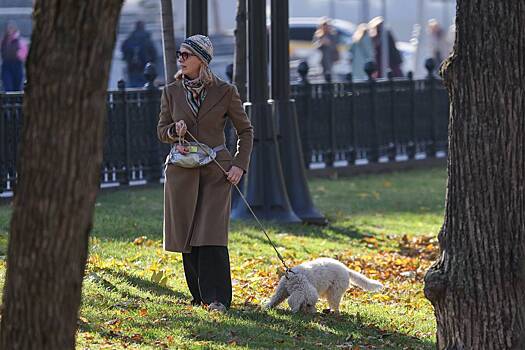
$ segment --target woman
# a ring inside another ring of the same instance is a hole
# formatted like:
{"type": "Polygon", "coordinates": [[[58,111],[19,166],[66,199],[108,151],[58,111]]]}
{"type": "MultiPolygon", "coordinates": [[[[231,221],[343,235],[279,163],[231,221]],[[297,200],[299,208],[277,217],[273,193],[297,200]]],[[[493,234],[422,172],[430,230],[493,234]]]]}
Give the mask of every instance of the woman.
{"type": "Polygon", "coordinates": [[[384,28],[384,20],[382,16],[377,16],[368,22],[369,33],[374,49],[375,61],[378,69],[377,74],[378,77],[386,77],[387,72],[383,72],[382,60],[383,58],[383,39],[387,39],[388,47],[387,65],[394,77],[402,77],[401,65],[403,61],[400,53],[396,46],[396,41],[391,31],[384,28]],[[383,30],[386,30],[384,37],[383,35],[383,30]]]}
{"type": "MultiPolygon", "coordinates": [[[[183,168],[171,164],[167,166],[164,195],[164,250],[182,253],[186,280],[195,305],[206,304],[209,310],[225,311],[230,305],[232,296],[229,257],[227,246],[232,184],[236,185],[248,168],[253,141],[253,129],[249,120],[243,109],[238,93],[235,87],[217,78],[208,67],[213,55],[213,47],[209,38],[202,35],[194,35],[184,40],[177,54],[181,69],[175,76],[176,81],[164,88],[161,100],[161,111],[157,130],[160,141],[166,143],[177,143],[179,137],[187,136],[187,141],[194,141],[185,134],[187,130],[200,142],[214,148],[225,143],[224,127],[228,116],[231,120],[238,134],[237,150],[233,158],[226,148],[217,152],[216,160],[227,171],[227,175],[213,162],[198,168],[183,168]]],[[[187,149],[177,144],[178,150],[184,153],[187,149]]]]}
{"type": "Polygon", "coordinates": [[[5,33],[0,44],[1,57],[2,61],[1,72],[2,79],[5,91],[18,91],[22,90],[23,80],[23,68],[28,52],[28,45],[25,39],[20,36],[20,32],[14,22],[10,21],[7,24],[5,33]]]}
{"type": "Polygon", "coordinates": [[[337,47],[337,35],[330,25],[328,19],[323,19],[318,28],[314,34],[313,40],[314,46],[320,50],[322,55],[321,62],[324,77],[326,82],[329,83],[331,82],[331,73],[333,64],[339,59],[339,55],[337,47]]]}
{"type": "Polygon", "coordinates": [[[366,63],[374,60],[374,48],[371,40],[367,32],[368,31],[368,27],[366,23],[363,23],[358,25],[358,26],[352,37],[352,44],[350,50],[351,56],[352,76],[354,80],[363,80],[367,79],[367,75],[364,69],[366,63]]]}

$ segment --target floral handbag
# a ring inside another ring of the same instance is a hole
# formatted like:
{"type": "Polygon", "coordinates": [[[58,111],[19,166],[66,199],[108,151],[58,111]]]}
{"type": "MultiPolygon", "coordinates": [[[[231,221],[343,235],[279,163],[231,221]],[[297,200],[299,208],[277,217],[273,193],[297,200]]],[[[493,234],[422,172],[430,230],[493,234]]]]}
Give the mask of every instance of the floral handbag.
{"type": "Polygon", "coordinates": [[[183,154],[178,151],[175,144],[173,144],[169,154],[164,165],[171,164],[185,168],[194,168],[203,166],[208,164],[214,160],[218,152],[226,148],[225,145],[222,145],[212,148],[202,143],[196,142],[188,142],[188,141],[179,139],[178,145],[182,145],[188,149],[188,153],[183,154]]]}

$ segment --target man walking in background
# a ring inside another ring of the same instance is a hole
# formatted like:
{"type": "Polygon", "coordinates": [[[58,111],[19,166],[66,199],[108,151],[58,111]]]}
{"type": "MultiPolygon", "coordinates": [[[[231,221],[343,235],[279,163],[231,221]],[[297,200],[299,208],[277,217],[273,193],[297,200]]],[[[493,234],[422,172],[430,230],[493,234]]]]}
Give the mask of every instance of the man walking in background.
{"type": "Polygon", "coordinates": [[[123,60],[127,63],[128,85],[130,87],[142,87],[146,82],[144,76],[144,68],[147,63],[150,62],[154,63],[157,58],[157,53],[153,43],[149,32],[145,30],[144,22],[138,20],[135,25],[135,29],[122,44],[121,48],[123,60]]]}

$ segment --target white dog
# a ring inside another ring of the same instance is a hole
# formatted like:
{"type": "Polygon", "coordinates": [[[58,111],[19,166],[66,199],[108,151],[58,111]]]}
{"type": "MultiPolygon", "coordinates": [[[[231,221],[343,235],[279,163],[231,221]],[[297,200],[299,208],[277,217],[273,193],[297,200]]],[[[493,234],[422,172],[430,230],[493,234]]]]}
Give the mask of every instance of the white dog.
{"type": "Polygon", "coordinates": [[[282,277],[272,298],[265,306],[265,308],[270,308],[279,304],[287,298],[289,306],[294,313],[300,311],[311,313],[316,313],[316,304],[319,297],[326,298],[332,311],[339,313],[339,305],[343,295],[351,284],[367,291],[378,291],[383,287],[381,283],[368,278],[357,272],[349,269],[343,264],[335,259],[327,258],[320,258],[315,260],[303,263],[291,269],[287,276],[282,277]]]}

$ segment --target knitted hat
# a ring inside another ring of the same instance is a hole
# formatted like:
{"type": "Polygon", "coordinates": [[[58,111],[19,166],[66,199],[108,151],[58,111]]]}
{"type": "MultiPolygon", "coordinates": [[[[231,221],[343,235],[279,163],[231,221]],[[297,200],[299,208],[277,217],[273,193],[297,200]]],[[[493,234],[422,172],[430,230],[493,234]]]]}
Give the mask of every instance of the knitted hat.
{"type": "Polygon", "coordinates": [[[185,39],[181,46],[186,48],[193,52],[200,59],[207,64],[209,64],[213,57],[213,46],[209,37],[200,34],[196,34],[185,39]]]}

